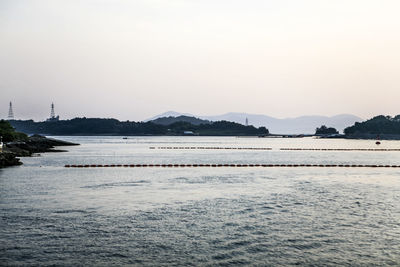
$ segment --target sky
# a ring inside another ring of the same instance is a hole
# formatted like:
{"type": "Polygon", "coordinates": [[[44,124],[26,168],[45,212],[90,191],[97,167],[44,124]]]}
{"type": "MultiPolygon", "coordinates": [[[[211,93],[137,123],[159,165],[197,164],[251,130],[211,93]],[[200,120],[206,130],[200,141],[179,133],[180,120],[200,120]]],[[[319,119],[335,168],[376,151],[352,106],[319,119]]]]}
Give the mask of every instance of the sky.
{"type": "Polygon", "coordinates": [[[55,111],[63,119],[78,117],[111,117],[123,120],[141,121],[158,114],[171,110],[199,115],[214,115],[229,112],[243,112],[268,115],[279,118],[295,117],[303,115],[320,115],[353,114],[366,119],[379,114],[392,115],[400,114],[400,1],[394,0],[151,0],[0,0],[0,118],[7,118],[9,100],[13,103],[15,118],[43,120],[49,117],[51,102],[55,103],[55,111]]]}

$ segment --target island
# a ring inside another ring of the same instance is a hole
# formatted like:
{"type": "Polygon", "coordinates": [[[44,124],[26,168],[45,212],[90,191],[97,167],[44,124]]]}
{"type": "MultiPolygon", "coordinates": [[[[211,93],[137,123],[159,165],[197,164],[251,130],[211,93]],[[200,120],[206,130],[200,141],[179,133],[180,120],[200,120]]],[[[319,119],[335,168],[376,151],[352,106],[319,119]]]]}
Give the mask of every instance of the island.
{"type": "Polygon", "coordinates": [[[377,139],[396,140],[400,140],[400,114],[394,117],[388,116],[380,115],[360,123],[356,122],[353,126],[347,127],[344,131],[346,138],[355,139],[377,139]]]}
{"type": "Polygon", "coordinates": [[[174,120],[170,118],[158,119],[155,121],[144,122],[120,121],[116,119],[100,118],[84,118],[75,118],[70,120],[48,121],[36,122],[32,120],[10,120],[11,125],[18,131],[31,134],[54,135],[74,135],[93,136],[98,135],[131,136],[147,136],[151,135],[158,136],[181,136],[188,135],[211,136],[264,136],[269,134],[269,130],[264,127],[257,128],[253,126],[249,125],[248,126],[233,122],[225,121],[210,122],[197,119],[192,119],[185,117],[183,121],[174,120]]]}
{"type": "Polygon", "coordinates": [[[328,127],[324,125],[323,125],[320,127],[316,128],[316,130],[315,135],[319,136],[332,135],[338,135],[339,133],[336,129],[332,127],[328,127]]]}

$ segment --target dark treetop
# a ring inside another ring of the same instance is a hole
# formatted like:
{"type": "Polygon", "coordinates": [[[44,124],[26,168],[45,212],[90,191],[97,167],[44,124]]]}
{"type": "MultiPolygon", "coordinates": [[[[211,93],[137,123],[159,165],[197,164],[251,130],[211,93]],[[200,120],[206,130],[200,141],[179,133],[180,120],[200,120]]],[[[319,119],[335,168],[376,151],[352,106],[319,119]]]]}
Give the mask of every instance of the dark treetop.
{"type": "Polygon", "coordinates": [[[356,122],[353,126],[349,127],[344,130],[346,136],[356,138],[370,138],[379,137],[385,139],[400,139],[400,115],[393,117],[380,115],[366,121],[360,123],[356,122]]]}
{"type": "Polygon", "coordinates": [[[149,121],[156,124],[165,125],[169,125],[178,122],[187,122],[194,125],[206,124],[210,124],[211,122],[207,120],[203,120],[198,118],[189,116],[181,115],[182,116],[175,117],[171,116],[167,117],[162,117],[149,121]]]}
{"type": "Polygon", "coordinates": [[[15,131],[15,130],[9,122],[4,120],[0,120],[0,136],[2,136],[2,141],[6,143],[18,140],[27,140],[28,138],[29,137],[25,134],[18,132],[15,131]]]}
{"type": "Polygon", "coordinates": [[[335,134],[339,134],[339,133],[335,128],[331,127],[328,128],[328,127],[324,125],[320,126],[322,127],[316,128],[316,133],[314,134],[319,135],[326,135],[335,134]]]}

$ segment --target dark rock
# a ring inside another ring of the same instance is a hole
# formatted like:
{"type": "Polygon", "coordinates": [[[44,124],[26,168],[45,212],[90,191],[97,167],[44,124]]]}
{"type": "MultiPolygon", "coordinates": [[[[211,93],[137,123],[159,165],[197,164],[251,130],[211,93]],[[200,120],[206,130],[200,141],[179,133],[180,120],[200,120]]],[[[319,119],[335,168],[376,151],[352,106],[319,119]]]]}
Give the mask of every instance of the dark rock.
{"type": "Polygon", "coordinates": [[[10,166],[21,165],[22,163],[19,158],[16,158],[16,154],[8,152],[2,152],[4,153],[0,153],[0,168],[6,167],[10,166]]]}
{"type": "Polygon", "coordinates": [[[30,156],[34,153],[49,152],[65,152],[65,150],[57,150],[53,148],[56,146],[67,146],[80,145],[74,143],[48,138],[38,135],[32,135],[27,141],[11,142],[6,144],[6,151],[12,152],[21,157],[30,156]]]}
{"type": "Polygon", "coordinates": [[[28,143],[36,145],[51,146],[71,146],[80,145],[75,143],[64,141],[51,138],[47,138],[43,136],[35,134],[35,135],[30,136],[29,139],[28,143]]]}
{"type": "Polygon", "coordinates": [[[66,152],[66,150],[54,149],[55,146],[67,146],[80,145],[74,143],[48,138],[38,135],[34,135],[29,137],[27,141],[22,141],[10,142],[6,144],[3,150],[3,153],[0,153],[0,168],[4,167],[17,165],[21,165],[22,163],[18,157],[26,157],[31,156],[35,153],[50,152],[66,152]]]}

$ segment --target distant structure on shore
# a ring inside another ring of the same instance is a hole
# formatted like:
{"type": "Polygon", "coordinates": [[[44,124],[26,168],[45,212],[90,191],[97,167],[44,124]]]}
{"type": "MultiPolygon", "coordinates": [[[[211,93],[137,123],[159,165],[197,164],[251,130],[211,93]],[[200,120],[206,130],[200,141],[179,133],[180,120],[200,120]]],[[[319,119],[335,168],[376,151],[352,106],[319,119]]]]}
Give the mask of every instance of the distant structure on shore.
{"type": "Polygon", "coordinates": [[[10,120],[14,120],[14,114],[12,106],[12,102],[10,100],[9,106],[9,110],[7,119],[10,120]]]}
{"type": "MultiPolygon", "coordinates": [[[[58,115],[56,116],[55,114],[54,103],[51,104],[51,108],[50,117],[45,121],[59,121],[59,117],[58,115]]],[[[12,121],[10,120],[15,120],[13,108],[12,102],[10,100],[9,104],[9,108],[8,113],[7,120],[12,121]]]]}
{"type": "Polygon", "coordinates": [[[246,126],[248,126],[248,118],[246,116],[245,125],[246,126]]]}
{"type": "Polygon", "coordinates": [[[51,109],[50,118],[49,118],[45,121],[59,121],[59,116],[56,116],[55,114],[54,107],[54,103],[51,104],[51,109]]]}

